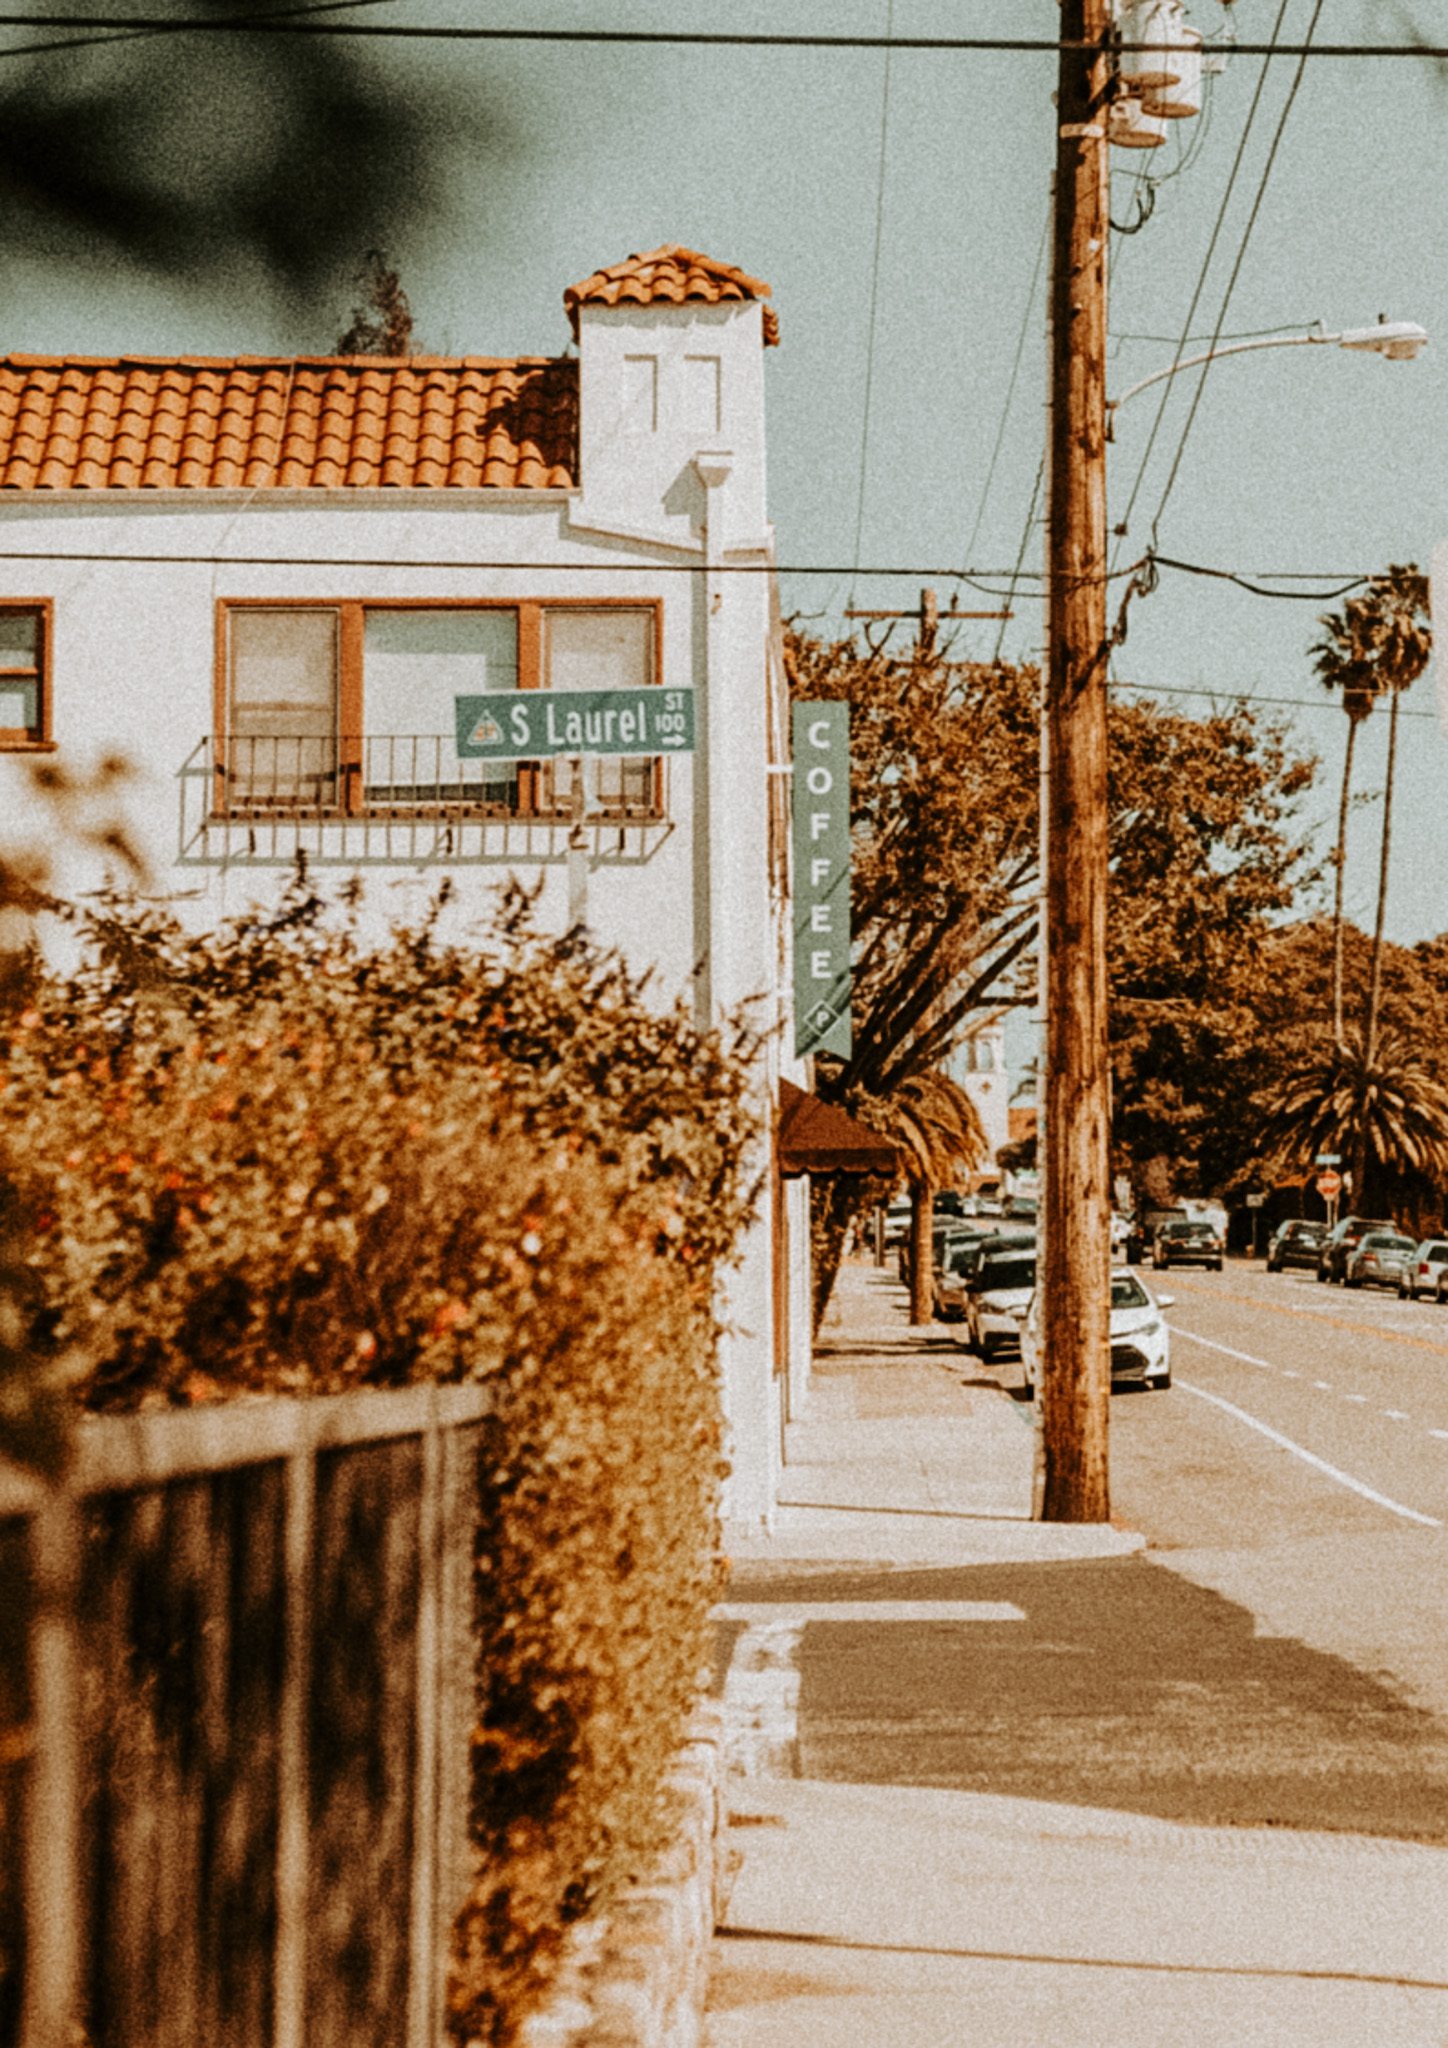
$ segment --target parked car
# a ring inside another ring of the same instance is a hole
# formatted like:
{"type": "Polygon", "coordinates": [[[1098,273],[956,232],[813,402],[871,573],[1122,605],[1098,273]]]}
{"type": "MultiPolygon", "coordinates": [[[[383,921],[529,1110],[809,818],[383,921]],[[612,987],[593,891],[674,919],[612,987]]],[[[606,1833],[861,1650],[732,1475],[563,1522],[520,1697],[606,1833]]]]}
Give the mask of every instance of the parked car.
{"type": "Polygon", "coordinates": [[[897,1198],[888,1204],[885,1211],[883,1239],[886,1246],[893,1246],[905,1242],[910,1232],[912,1204],[908,1198],[897,1198]]]}
{"type": "Polygon", "coordinates": [[[1168,1221],[1187,1220],[1185,1208],[1180,1205],[1143,1206],[1131,1218],[1126,1244],[1126,1256],[1128,1263],[1138,1263],[1147,1255],[1156,1232],[1160,1225],[1168,1221]]]}
{"type": "MultiPolygon", "coordinates": [[[[1136,1385],[1165,1389],[1171,1385],[1170,1334],[1161,1312],[1175,1305],[1171,1295],[1157,1295],[1132,1271],[1117,1269],[1112,1272],[1110,1317],[1111,1377],[1112,1387],[1136,1385]]],[[[1037,1290],[1023,1314],[1020,1337],[1024,1388],[1027,1398],[1033,1398],[1041,1369],[1040,1294],[1037,1290]]]]}
{"type": "Polygon", "coordinates": [[[978,1264],[983,1244],[994,1240],[994,1223],[984,1219],[958,1219],[935,1245],[936,1256],[932,1279],[933,1312],[937,1320],[956,1321],[963,1317],[965,1289],[970,1275],[978,1264]]]}
{"type": "Polygon", "coordinates": [[[1269,1272],[1277,1272],[1294,1265],[1316,1267],[1322,1245],[1328,1234],[1327,1225],[1322,1221],[1298,1218],[1287,1220],[1280,1224],[1269,1242],[1266,1257],[1266,1267],[1269,1272]]]}
{"type": "Polygon", "coordinates": [[[1366,1234],[1373,1231],[1396,1231],[1392,1219],[1348,1216],[1341,1219],[1324,1240],[1319,1252],[1316,1272],[1318,1281],[1330,1283],[1343,1280],[1347,1260],[1366,1234]]]}
{"type": "Polygon", "coordinates": [[[983,1255],[970,1278],[966,1289],[965,1316],[967,1327],[966,1347],[988,1361],[999,1348],[1019,1342],[1020,1316],[1012,1311],[1024,1311],[1036,1286],[1036,1251],[1034,1241],[1011,1243],[983,1255]]]}
{"type": "Polygon", "coordinates": [[[1428,1237],[1418,1244],[1414,1260],[1399,1287],[1400,1296],[1414,1301],[1421,1294],[1432,1293],[1439,1302],[1448,1296],[1448,1287],[1444,1283],[1448,1273],[1448,1241],[1428,1237]]]}
{"type": "Polygon", "coordinates": [[[1402,1282],[1411,1270],[1416,1257],[1417,1246],[1414,1239],[1390,1229],[1367,1232],[1347,1258],[1344,1269],[1344,1282],[1348,1288],[1359,1288],[1366,1284],[1390,1286],[1401,1289],[1402,1282]]]}
{"type": "Polygon", "coordinates": [[[1153,1266],[1160,1271],[1174,1264],[1199,1263],[1219,1272],[1223,1267],[1223,1239],[1214,1226],[1207,1221],[1171,1219],[1159,1225],[1152,1239],[1151,1252],[1153,1266]]]}

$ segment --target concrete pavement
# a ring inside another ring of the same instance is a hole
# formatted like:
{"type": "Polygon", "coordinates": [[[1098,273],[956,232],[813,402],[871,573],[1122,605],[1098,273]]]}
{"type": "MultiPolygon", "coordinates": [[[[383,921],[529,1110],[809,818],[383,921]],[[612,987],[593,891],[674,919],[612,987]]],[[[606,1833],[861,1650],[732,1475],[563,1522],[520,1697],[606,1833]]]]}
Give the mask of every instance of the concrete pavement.
{"type": "MultiPolygon", "coordinates": [[[[868,1266],[847,1266],[822,1340],[808,1413],[790,1428],[783,1500],[774,1532],[734,1540],[734,1582],[720,1619],[721,1671],[731,1757],[731,1841],[742,1859],[712,1961],[711,2048],[1182,2048],[1244,2043],[1259,2048],[1445,2048],[1448,2043],[1448,1851],[1428,1843],[1322,1829],[1205,1825],[1107,1806],[879,1779],[913,1769],[879,1716],[892,1676],[924,1695],[915,1673],[1029,1633],[1021,1602],[961,1595],[1039,1583],[1038,1573],[969,1576],[957,1567],[1061,1565],[1064,1598],[1085,1560],[1118,1558],[1140,1544],[1130,1530],[1046,1528],[1028,1521],[1034,1438],[1028,1415],[942,1333],[908,1331],[902,1292],[868,1266]],[[855,1730],[872,1782],[842,1781],[836,1749],[801,1726],[801,1659],[808,1631],[821,1630],[811,1668],[834,1673],[859,1670],[855,1730]],[[868,1628],[869,1657],[830,1656],[825,1646],[857,1644],[868,1628]]],[[[1050,1626],[1064,1665],[1084,1670],[1081,1647],[1050,1626]]]]}

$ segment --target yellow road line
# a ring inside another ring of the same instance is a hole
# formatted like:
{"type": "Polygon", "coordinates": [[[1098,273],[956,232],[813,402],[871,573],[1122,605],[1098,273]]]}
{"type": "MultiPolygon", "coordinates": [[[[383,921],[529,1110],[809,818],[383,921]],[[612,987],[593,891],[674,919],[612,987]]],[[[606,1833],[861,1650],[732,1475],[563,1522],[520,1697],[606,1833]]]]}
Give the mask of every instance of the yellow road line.
{"type": "MultiPolygon", "coordinates": [[[[1267,1309],[1280,1315],[1300,1319],[1304,1317],[1332,1328],[1362,1336],[1366,1327],[1363,1323],[1311,1308],[1273,1302],[1216,1289],[1196,1289],[1188,1285],[1182,1290],[1203,1300],[1226,1301],[1255,1310],[1267,1309]]],[[[1371,1334],[1374,1338],[1428,1351],[1441,1356],[1448,1356],[1448,1345],[1408,1334],[1373,1327],[1371,1334]]],[[[1173,1276],[1173,1285],[1182,1288],[1182,1282],[1173,1276]]]]}

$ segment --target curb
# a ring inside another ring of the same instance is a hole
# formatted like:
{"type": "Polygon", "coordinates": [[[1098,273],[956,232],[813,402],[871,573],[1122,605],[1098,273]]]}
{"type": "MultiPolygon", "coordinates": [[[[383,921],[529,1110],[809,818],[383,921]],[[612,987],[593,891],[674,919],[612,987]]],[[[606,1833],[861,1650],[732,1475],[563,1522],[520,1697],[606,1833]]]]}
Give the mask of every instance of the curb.
{"type": "Polygon", "coordinates": [[[677,1830],[656,1861],[599,1914],[571,1931],[553,1995],[519,2030],[519,2048],[701,2048],[711,1942],[723,1904],[727,1875],[722,1792],[723,1716],[719,1702],[707,1699],[694,1711],[685,1740],[665,1783],[681,1804],[677,1830]]]}

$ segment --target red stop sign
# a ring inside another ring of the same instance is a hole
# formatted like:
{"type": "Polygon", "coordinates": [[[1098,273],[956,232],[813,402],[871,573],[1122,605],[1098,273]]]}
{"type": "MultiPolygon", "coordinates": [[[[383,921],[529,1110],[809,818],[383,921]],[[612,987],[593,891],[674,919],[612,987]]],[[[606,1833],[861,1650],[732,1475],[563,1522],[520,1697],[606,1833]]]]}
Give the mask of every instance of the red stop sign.
{"type": "Polygon", "coordinates": [[[1340,1194],[1342,1186],[1342,1177],[1336,1170],[1326,1169],[1317,1176],[1315,1184],[1318,1193],[1326,1200],[1332,1200],[1340,1194]]]}

